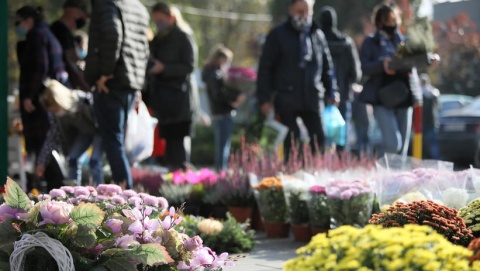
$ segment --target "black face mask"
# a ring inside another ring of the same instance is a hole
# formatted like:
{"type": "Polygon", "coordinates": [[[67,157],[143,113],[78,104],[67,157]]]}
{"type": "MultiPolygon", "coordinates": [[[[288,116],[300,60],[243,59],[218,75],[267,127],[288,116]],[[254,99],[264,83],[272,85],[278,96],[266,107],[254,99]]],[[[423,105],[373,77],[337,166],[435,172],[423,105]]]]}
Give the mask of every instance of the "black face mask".
{"type": "Polygon", "coordinates": [[[77,29],[81,29],[84,25],[85,27],[86,21],[86,19],[82,18],[78,18],[75,22],[76,26],[77,29]]]}
{"type": "Polygon", "coordinates": [[[383,25],[382,30],[386,32],[387,34],[392,35],[394,34],[397,28],[397,25],[393,25],[395,26],[384,26],[383,25]]]}

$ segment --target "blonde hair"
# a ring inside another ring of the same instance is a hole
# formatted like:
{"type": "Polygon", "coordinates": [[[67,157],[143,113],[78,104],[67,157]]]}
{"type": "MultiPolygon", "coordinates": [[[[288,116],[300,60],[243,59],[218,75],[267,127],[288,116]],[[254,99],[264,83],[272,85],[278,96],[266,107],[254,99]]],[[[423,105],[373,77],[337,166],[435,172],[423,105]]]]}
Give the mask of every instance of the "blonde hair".
{"type": "Polygon", "coordinates": [[[216,46],[212,48],[206,61],[205,62],[205,66],[215,66],[220,58],[225,58],[228,60],[227,61],[231,62],[233,58],[233,52],[228,48],[222,44],[217,44],[216,46]]]}
{"type": "Polygon", "coordinates": [[[175,19],[175,24],[184,32],[190,35],[193,35],[193,31],[189,24],[184,20],[182,15],[179,9],[175,6],[162,2],[155,4],[152,9],[152,12],[160,12],[165,14],[168,16],[173,16],[175,19]]]}
{"type": "Polygon", "coordinates": [[[56,80],[48,79],[44,81],[45,88],[44,92],[40,95],[39,99],[42,106],[48,110],[53,107],[57,107],[61,109],[66,111],[70,111],[74,108],[76,103],[77,103],[78,98],[76,94],[75,96],[74,91],[72,91],[56,80]]]}

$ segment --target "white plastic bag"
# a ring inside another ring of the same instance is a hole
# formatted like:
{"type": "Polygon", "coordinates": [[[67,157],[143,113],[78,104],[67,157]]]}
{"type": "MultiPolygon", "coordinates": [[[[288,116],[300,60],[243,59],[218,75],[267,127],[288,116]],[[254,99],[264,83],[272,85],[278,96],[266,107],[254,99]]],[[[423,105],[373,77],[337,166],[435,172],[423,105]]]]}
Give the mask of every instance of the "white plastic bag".
{"type": "Polygon", "coordinates": [[[130,163],[131,164],[142,161],[150,157],[154,148],[154,131],[158,121],[156,118],[151,117],[144,102],[140,101],[138,105],[138,111],[134,108],[131,109],[128,116],[127,126],[125,138],[125,146],[127,157],[130,163]]]}

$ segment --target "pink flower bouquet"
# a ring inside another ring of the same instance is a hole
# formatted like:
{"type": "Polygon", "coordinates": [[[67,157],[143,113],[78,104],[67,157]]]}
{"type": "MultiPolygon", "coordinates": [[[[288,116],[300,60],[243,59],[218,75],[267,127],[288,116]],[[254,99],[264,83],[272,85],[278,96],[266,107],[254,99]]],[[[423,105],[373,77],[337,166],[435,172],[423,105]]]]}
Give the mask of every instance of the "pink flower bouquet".
{"type": "Polygon", "coordinates": [[[336,181],[332,181],[326,186],[327,202],[331,218],[331,227],[336,228],[345,225],[349,225],[357,227],[362,227],[368,224],[372,211],[374,195],[369,186],[359,181],[350,182],[336,181]]]}
{"type": "Polygon", "coordinates": [[[225,82],[226,88],[239,93],[251,93],[255,88],[257,77],[257,73],[254,69],[243,67],[233,67],[229,69],[225,82]]]}

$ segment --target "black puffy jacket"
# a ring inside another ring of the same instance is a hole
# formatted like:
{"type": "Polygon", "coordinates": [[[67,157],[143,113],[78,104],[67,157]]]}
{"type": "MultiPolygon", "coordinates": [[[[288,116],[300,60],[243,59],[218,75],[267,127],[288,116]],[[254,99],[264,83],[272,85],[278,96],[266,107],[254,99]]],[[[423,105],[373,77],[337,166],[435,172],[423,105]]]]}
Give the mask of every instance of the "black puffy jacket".
{"type": "Polygon", "coordinates": [[[97,80],[103,75],[113,75],[113,80],[122,86],[136,90],[143,89],[147,64],[149,56],[149,45],[147,37],[147,32],[149,25],[149,14],[146,8],[141,4],[139,0],[94,0],[93,5],[89,33],[89,51],[86,59],[85,78],[90,85],[94,85],[97,80]]]}

